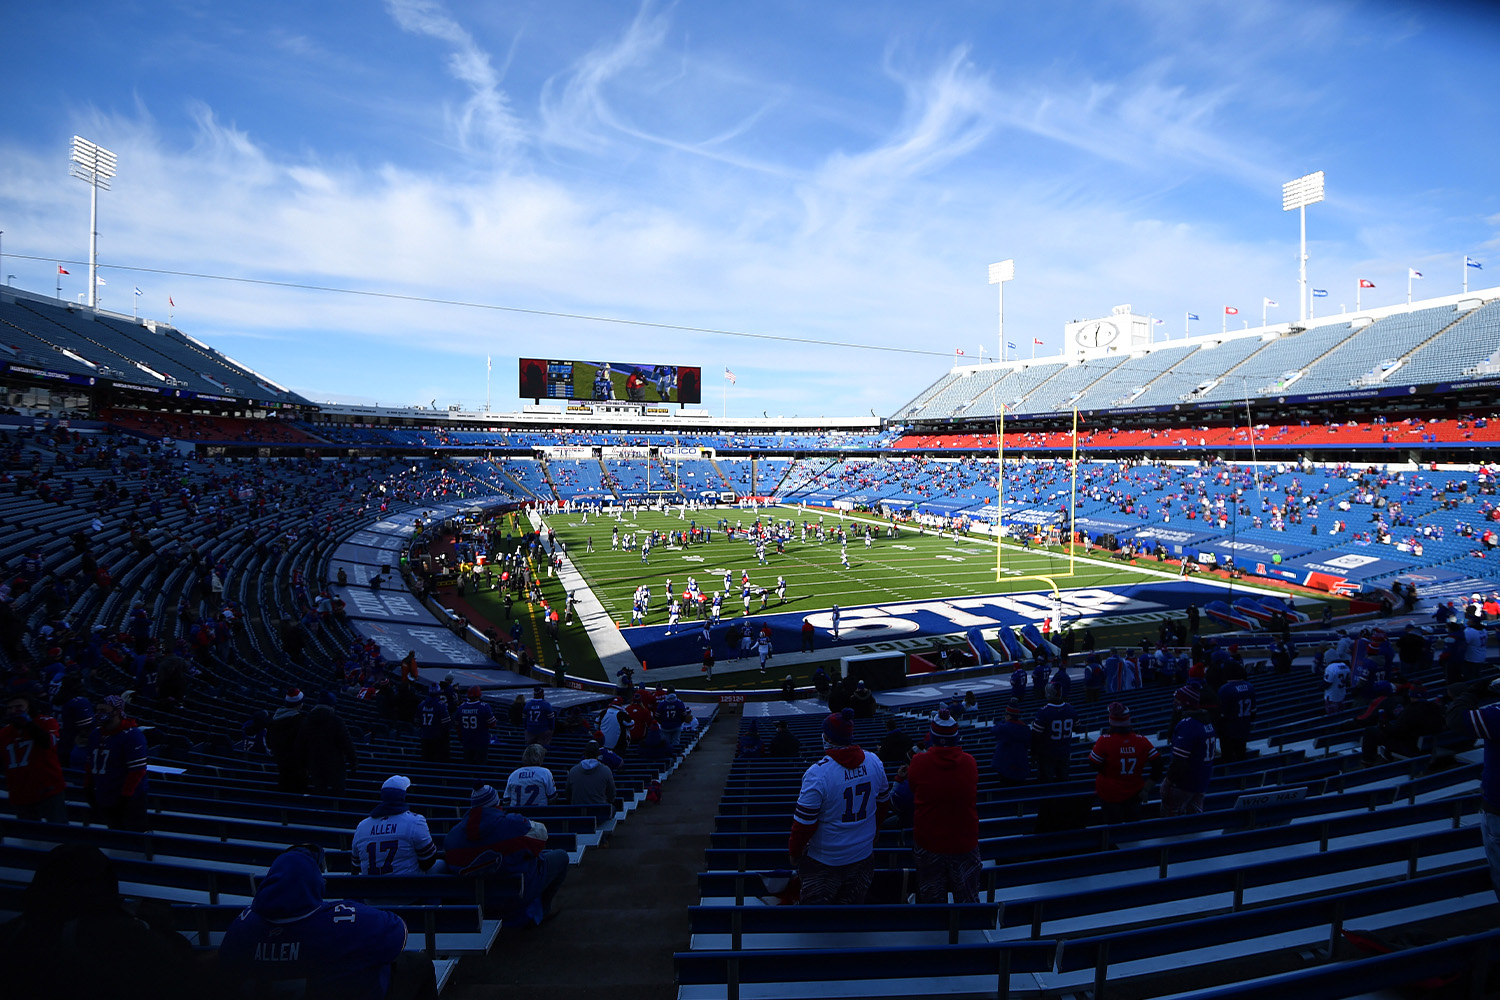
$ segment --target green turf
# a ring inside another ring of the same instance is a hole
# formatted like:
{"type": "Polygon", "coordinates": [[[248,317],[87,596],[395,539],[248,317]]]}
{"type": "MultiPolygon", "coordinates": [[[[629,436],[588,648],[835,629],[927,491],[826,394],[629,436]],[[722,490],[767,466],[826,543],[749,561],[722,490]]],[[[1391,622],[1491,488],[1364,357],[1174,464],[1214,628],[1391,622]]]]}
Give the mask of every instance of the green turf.
{"type": "MultiPolygon", "coordinates": [[[[643,582],[652,588],[652,611],[645,624],[665,624],[664,585],[669,576],[678,594],[691,574],[707,594],[723,589],[723,570],[731,570],[733,584],[722,611],[726,618],[744,614],[740,585],[742,571],[749,573],[752,587],[774,588],[779,574],[788,580],[787,601],[781,605],[772,592],[763,612],[758,597],[752,601],[751,615],[792,611],[808,613],[831,607],[948,598],[1047,588],[1038,580],[996,583],[996,552],[993,543],[979,538],[955,540],[906,528],[898,539],[877,538],[868,550],[861,539],[848,544],[850,569],[843,569],[836,540],[800,542],[796,533],[782,556],[768,546],[766,566],[759,565],[749,541],[727,541],[717,525],[720,517],[749,526],[756,517],[749,511],[719,509],[689,513],[688,518],[648,511],[621,520],[591,517],[585,526],[579,514],[554,515],[548,522],[604,607],[621,627],[629,627],[633,593],[643,582]],[[652,549],[649,565],[642,565],[639,551],[610,551],[611,529],[618,523],[621,533],[682,530],[694,519],[713,530],[713,542],[680,548],[661,546],[652,549]],[[590,535],[596,551],[585,552],[590,535]]],[[[1068,559],[1061,551],[1027,551],[1008,545],[1002,559],[1007,575],[1052,575],[1063,588],[1141,582],[1145,577],[1126,569],[1078,563],[1074,577],[1067,577],[1068,559]]],[[[857,528],[869,522],[823,514],[824,528],[857,528]]],[[[802,521],[795,509],[770,507],[762,516],[802,521]]]]}
{"type": "MultiPolygon", "coordinates": [[[[838,604],[845,607],[900,601],[927,600],[1048,589],[1044,581],[1010,579],[1020,575],[1049,575],[1063,588],[1137,584],[1154,578],[1126,567],[1077,561],[1074,576],[1068,576],[1068,557],[1060,550],[1027,550],[1008,542],[1002,555],[1007,581],[996,583],[996,552],[993,543],[983,538],[954,539],[905,527],[897,540],[879,536],[867,551],[861,539],[849,541],[850,569],[842,569],[839,543],[791,540],[783,557],[768,546],[768,566],[759,565],[750,542],[727,542],[718,526],[719,518],[749,526],[757,515],[735,508],[690,512],[687,519],[645,510],[619,521],[591,516],[585,525],[579,513],[552,514],[547,521],[607,612],[628,631],[633,593],[642,582],[652,587],[652,610],[645,624],[666,624],[664,585],[669,576],[679,594],[691,573],[707,593],[722,589],[724,569],[732,571],[734,587],[722,606],[725,619],[743,615],[739,575],[748,570],[752,586],[773,589],[778,575],[786,576],[789,591],[784,605],[771,593],[763,612],[758,597],[752,601],[751,615],[787,612],[814,613],[838,604]],[[621,533],[682,530],[696,517],[698,525],[712,528],[714,541],[685,548],[655,547],[646,566],[641,564],[639,552],[609,551],[611,529],[618,523],[621,533]],[[586,552],[588,538],[593,537],[595,552],[586,552]]],[[[574,675],[607,680],[585,630],[576,622],[561,630],[557,645],[574,675]]],[[[520,600],[512,612],[522,619],[527,644],[537,653],[540,633],[540,660],[550,667],[557,653],[540,626],[540,612],[520,600]]],[[[1124,624],[1092,629],[1099,645],[1132,644],[1156,636],[1156,625],[1124,624]]],[[[499,594],[470,592],[465,599],[503,632],[510,630],[499,594]]],[[[702,685],[709,688],[778,687],[781,677],[749,684],[743,676],[726,673],[702,685]]],[[[552,606],[561,609],[566,596],[559,580],[542,577],[542,593],[552,606]]],[[[822,513],[824,527],[853,529],[871,521],[822,513]]],[[[761,516],[801,522],[803,515],[790,508],[766,508],[761,516]]],[[[792,671],[799,685],[807,684],[815,664],[807,663],[792,671]]],[[[818,512],[806,512],[807,520],[816,524],[818,512]]],[[[1093,558],[1104,562],[1108,557],[1096,551],[1093,558]]]]}

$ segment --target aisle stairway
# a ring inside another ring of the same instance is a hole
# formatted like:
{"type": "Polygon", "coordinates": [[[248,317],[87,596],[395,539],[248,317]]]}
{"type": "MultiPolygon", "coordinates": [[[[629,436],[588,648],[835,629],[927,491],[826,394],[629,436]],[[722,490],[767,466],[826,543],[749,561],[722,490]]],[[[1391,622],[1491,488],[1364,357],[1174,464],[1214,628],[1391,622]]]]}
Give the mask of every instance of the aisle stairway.
{"type": "Polygon", "coordinates": [[[544,996],[549,1000],[666,1000],[676,996],[672,954],[689,947],[689,906],[699,902],[697,881],[734,754],[738,717],[730,716],[715,723],[664,786],[662,804],[641,804],[615,833],[607,849],[592,850],[586,864],[573,867],[555,901],[553,914],[540,928],[505,933],[488,956],[464,959],[444,1000],[487,1000],[499,996],[544,996]]]}

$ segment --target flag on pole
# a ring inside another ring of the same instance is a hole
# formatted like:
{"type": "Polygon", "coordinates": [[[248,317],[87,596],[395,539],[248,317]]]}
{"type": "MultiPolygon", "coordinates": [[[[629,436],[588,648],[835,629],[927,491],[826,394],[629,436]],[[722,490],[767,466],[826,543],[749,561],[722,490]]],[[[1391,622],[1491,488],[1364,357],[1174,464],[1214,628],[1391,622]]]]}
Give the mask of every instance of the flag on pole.
{"type": "Polygon", "coordinates": [[[1465,266],[1477,269],[1482,269],[1482,263],[1466,255],[1465,260],[1465,266]]]}
{"type": "Polygon", "coordinates": [[[57,273],[60,275],[68,275],[71,273],[60,265],[59,264],[57,268],[57,273]]]}
{"type": "Polygon", "coordinates": [[[175,309],[175,303],[170,295],[169,298],[169,306],[175,309]]]}
{"type": "Polygon", "coordinates": [[[1266,308],[1275,308],[1280,306],[1276,301],[1269,298],[1264,298],[1263,303],[1266,308]]]}
{"type": "Polygon", "coordinates": [[[964,350],[960,348],[955,348],[955,354],[961,356],[965,354],[964,350]]]}
{"type": "Polygon", "coordinates": [[[1238,315],[1239,311],[1236,307],[1226,306],[1224,309],[1225,315],[1238,315]]]}
{"type": "Polygon", "coordinates": [[[737,377],[731,370],[726,367],[724,371],[724,380],[732,384],[737,383],[737,377]]]}
{"type": "Polygon", "coordinates": [[[105,279],[101,276],[96,278],[97,285],[105,285],[106,283],[105,279]]]}
{"type": "Polygon", "coordinates": [[[1374,283],[1366,279],[1360,279],[1359,286],[1361,288],[1375,288],[1376,286],[1374,283]]]}
{"type": "Polygon", "coordinates": [[[1414,279],[1422,279],[1423,277],[1422,273],[1413,268],[1409,268],[1409,278],[1414,279]]]}
{"type": "Polygon", "coordinates": [[[1033,338],[1033,345],[1044,346],[1044,342],[1040,339],[1036,338],[1033,338]]]}
{"type": "Polygon", "coordinates": [[[1311,293],[1313,297],[1327,297],[1329,293],[1324,289],[1313,289],[1311,293]]]}
{"type": "Polygon", "coordinates": [[[1007,342],[1007,348],[1011,350],[1016,350],[1017,348],[1016,344],[1012,342],[1007,342]]]}
{"type": "Polygon", "coordinates": [[[1198,321],[1201,319],[1197,314],[1189,313],[1187,315],[1187,320],[1192,321],[1198,321]]]}
{"type": "Polygon", "coordinates": [[[144,294],[143,293],[139,286],[134,286],[134,295],[138,297],[144,294]]]}
{"type": "Polygon", "coordinates": [[[1154,325],[1165,325],[1165,320],[1160,318],[1154,318],[1154,325]]]}

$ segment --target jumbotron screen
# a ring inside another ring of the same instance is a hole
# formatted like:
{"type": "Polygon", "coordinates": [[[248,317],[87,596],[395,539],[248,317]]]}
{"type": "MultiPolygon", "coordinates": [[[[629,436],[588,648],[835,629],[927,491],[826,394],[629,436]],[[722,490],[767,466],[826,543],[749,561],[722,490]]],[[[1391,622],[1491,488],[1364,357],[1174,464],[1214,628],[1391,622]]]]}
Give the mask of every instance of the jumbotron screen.
{"type": "Polygon", "coordinates": [[[549,398],[582,401],[621,401],[647,403],[654,402],[696,404],[701,402],[701,368],[657,364],[520,358],[519,363],[519,397],[535,399],[549,398]]]}

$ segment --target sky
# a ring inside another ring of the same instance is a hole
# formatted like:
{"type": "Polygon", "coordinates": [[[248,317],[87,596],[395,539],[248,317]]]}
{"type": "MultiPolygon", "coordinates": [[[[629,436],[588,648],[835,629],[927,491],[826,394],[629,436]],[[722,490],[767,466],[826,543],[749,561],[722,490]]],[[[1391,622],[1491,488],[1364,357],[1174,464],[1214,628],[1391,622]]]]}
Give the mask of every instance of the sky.
{"type": "MultiPolygon", "coordinates": [[[[1500,111],[1494,75],[1500,20],[1491,4],[1360,2],[981,2],[463,3],[447,0],[55,3],[10,5],[0,37],[0,279],[51,295],[58,264],[88,260],[89,188],[68,175],[68,143],[77,133],[116,152],[119,173],[98,207],[103,307],[152,317],[180,328],[315,400],[406,405],[516,408],[516,358],[537,356],[701,365],[705,408],[738,416],[888,416],[963,358],[992,358],[997,346],[996,289],[986,282],[990,262],[1015,258],[1016,279],[1005,286],[1005,339],[1043,356],[1059,352],[1065,322],[1107,315],[1119,303],[1164,319],[1163,336],[1213,332],[1228,304],[1256,326],[1266,298],[1271,321],[1296,319],[1298,221],[1279,201],[1283,181],[1324,169],[1328,200],[1308,210],[1310,285],[1330,290],[1318,312],[1350,308],[1362,277],[1365,308],[1404,302],[1408,267],[1424,273],[1417,297],[1459,292],[1465,254],[1483,262],[1470,285],[1500,284],[1500,111]]],[[[63,297],[85,293],[87,269],[69,265],[63,297]]]]}

